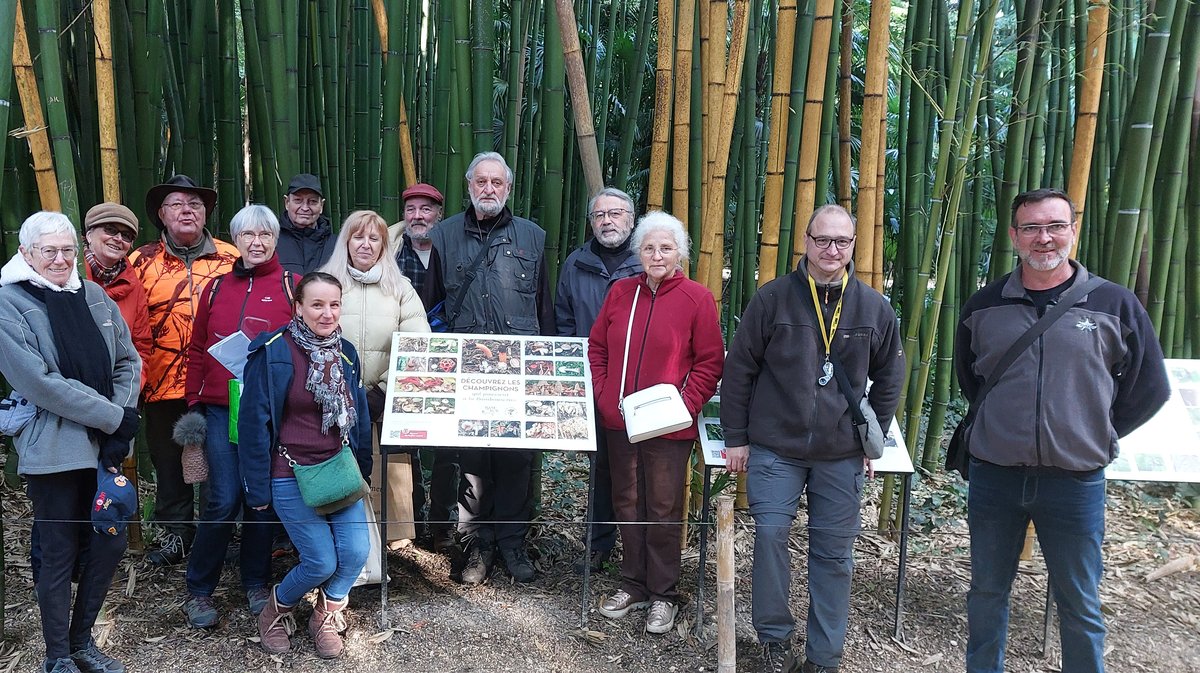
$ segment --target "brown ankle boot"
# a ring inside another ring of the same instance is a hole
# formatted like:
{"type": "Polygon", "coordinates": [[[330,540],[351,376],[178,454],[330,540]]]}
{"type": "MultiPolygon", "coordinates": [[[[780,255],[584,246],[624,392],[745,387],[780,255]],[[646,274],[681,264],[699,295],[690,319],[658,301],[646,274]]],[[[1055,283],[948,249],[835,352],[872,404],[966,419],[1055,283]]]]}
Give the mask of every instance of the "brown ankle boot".
{"type": "Polygon", "coordinates": [[[330,600],[322,590],[318,590],[318,597],[308,624],[309,633],[314,642],[317,655],[321,658],[328,659],[339,657],[343,653],[344,643],[341,634],[347,628],[343,612],[348,602],[348,597],[338,601],[330,600]]]}
{"type": "Polygon", "coordinates": [[[257,617],[257,621],[261,644],[264,650],[270,653],[277,654],[289,652],[290,647],[289,635],[294,631],[294,621],[291,614],[292,606],[281,605],[276,598],[275,587],[269,591],[269,597],[262,611],[257,617]]]}

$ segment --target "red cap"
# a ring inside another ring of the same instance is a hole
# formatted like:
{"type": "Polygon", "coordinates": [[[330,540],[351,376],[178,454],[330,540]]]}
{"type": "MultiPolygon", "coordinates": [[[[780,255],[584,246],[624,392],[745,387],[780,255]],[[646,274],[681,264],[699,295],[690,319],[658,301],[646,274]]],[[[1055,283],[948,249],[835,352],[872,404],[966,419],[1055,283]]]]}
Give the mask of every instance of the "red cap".
{"type": "Polygon", "coordinates": [[[444,198],[442,194],[438,189],[431,185],[426,183],[417,183],[404,190],[401,197],[405,201],[415,196],[423,196],[435,201],[440,205],[444,203],[444,198]]]}

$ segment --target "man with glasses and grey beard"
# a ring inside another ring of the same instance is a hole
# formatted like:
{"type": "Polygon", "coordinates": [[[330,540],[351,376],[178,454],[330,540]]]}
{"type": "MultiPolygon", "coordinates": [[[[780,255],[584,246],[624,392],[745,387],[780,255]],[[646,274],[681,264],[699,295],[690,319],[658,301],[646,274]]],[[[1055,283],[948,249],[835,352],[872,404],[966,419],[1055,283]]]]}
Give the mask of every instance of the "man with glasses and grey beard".
{"type": "MultiPolygon", "coordinates": [[[[447,331],[466,334],[555,335],[556,329],[545,255],[545,232],[534,222],[514,215],[506,204],[513,185],[513,174],[502,156],[494,151],[476,154],[465,175],[471,206],[465,211],[444,219],[432,232],[433,247],[426,282],[434,284],[427,294],[431,307],[444,300],[447,331]]],[[[464,486],[460,488],[458,530],[467,544],[465,562],[460,574],[456,567],[451,574],[466,585],[484,582],[492,571],[498,553],[512,577],[519,582],[531,582],[536,574],[524,544],[532,514],[532,492],[530,486],[534,452],[521,450],[460,449],[459,458],[464,486]]]]}
{"type": "Polygon", "coordinates": [[[896,316],[886,298],[854,276],[855,222],[840,205],[824,205],[812,214],[805,234],[806,251],[796,271],[763,285],[748,303],[728,351],[721,390],[721,415],[730,472],[747,472],[747,495],[755,525],[751,620],[761,643],[766,670],[811,673],[837,672],[842,658],[849,613],[854,541],[860,529],[860,503],[864,479],[871,470],[856,433],[846,396],[840,389],[834,367],[842,368],[857,400],[864,396],[868,379],[873,383],[867,399],[882,428],[888,427],[897,408],[905,374],[905,363],[896,316]],[[792,652],[795,621],[789,608],[790,582],[789,535],[801,495],[807,493],[809,609],[803,657],[792,652]]]}
{"type": "MultiPolygon", "coordinates": [[[[639,274],[643,270],[638,256],[630,249],[629,240],[636,220],[634,203],[629,195],[619,189],[608,187],[600,191],[590,200],[587,212],[593,238],[568,256],[561,270],[554,304],[558,336],[587,337],[611,285],[617,280],[639,274]]],[[[589,563],[592,570],[599,570],[609,558],[616,543],[617,531],[612,501],[612,489],[605,433],[597,432],[597,449],[595,459],[595,492],[589,520],[596,521],[592,528],[592,553],[590,559],[582,559],[575,564],[575,571],[581,574],[589,563]]]]}

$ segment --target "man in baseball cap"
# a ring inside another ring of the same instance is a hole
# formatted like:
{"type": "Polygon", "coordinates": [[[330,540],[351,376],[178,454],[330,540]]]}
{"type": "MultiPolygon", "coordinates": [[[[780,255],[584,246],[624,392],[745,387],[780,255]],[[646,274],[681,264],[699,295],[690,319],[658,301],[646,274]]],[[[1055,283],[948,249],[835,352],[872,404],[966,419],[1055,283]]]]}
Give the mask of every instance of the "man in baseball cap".
{"type": "Polygon", "coordinates": [[[315,270],[325,264],[332,254],[336,241],[329,218],[323,212],[325,201],[320,181],[314,174],[302,173],[293,177],[284,196],[284,211],[280,214],[280,235],[276,250],[281,265],[298,277],[315,270]]]}

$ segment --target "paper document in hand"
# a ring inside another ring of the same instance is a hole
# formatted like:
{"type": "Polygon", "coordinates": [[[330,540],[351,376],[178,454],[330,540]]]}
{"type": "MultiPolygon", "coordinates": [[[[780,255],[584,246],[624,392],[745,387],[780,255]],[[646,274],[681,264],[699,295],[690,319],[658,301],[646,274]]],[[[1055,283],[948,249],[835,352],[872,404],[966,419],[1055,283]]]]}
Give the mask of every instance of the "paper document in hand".
{"type": "Polygon", "coordinates": [[[248,348],[251,341],[241,330],[222,339],[208,348],[208,352],[223,366],[227,369],[234,378],[241,380],[246,362],[248,358],[248,348]]]}

